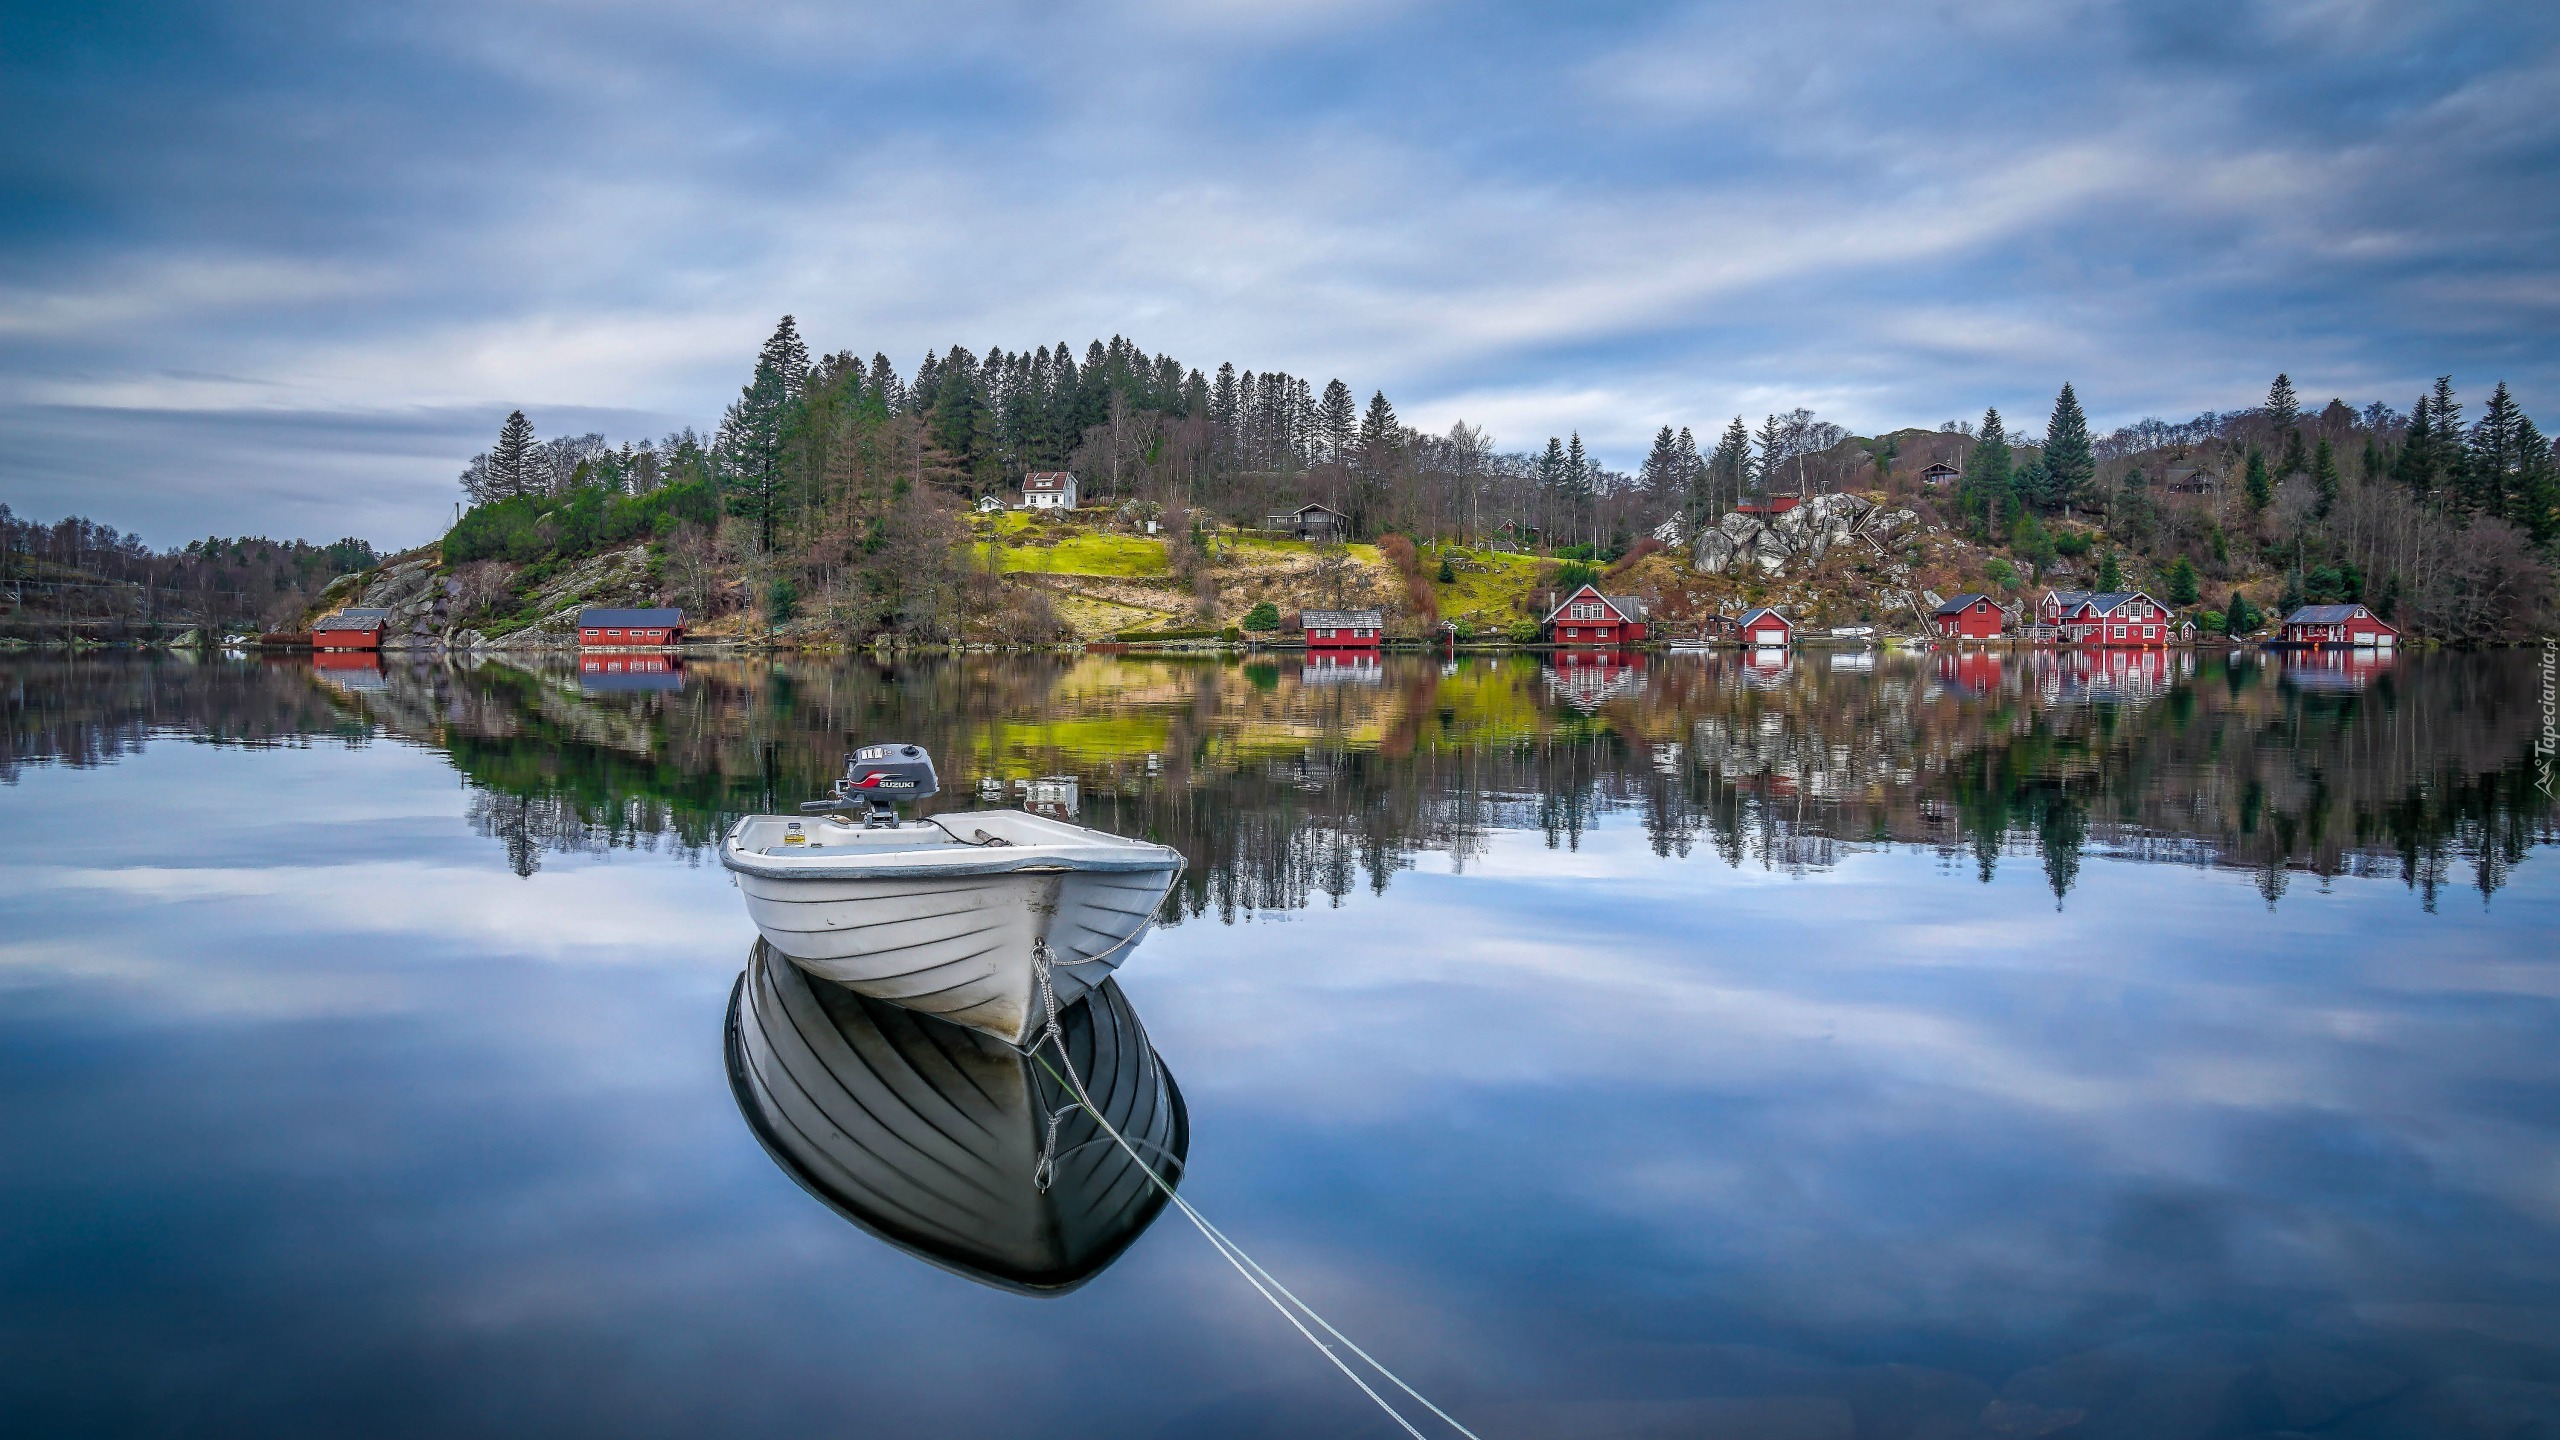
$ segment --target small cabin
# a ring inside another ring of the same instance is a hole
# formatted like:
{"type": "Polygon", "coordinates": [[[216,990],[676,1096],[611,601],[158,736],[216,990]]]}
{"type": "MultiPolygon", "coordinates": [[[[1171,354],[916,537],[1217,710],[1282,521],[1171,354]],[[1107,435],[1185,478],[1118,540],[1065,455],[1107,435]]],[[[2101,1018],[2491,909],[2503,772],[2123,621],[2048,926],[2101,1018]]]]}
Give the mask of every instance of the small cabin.
{"type": "Polygon", "coordinates": [[[1071,472],[1028,472],[1022,484],[1022,508],[1035,510],[1073,510],[1079,502],[1079,481],[1071,472]]]}
{"type": "Polygon", "coordinates": [[[1799,506],[1802,502],[1801,496],[1770,496],[1759,502],[1736,505],[1734,513],[1765,519],[1775,518],[1799,506]]]}
{"type": "Polygon", "coordinates": [[[1303,637],[1309,649],[1378,649],[1382,642],[1383,612],[1377,609],[1347,610],[1309,610],[1302,611],[1301,621],[1303,637]]]}
{"type": "Polygon", "coordinates": [[[1002,511],[1005,507],[1001,499],[996,494],[989,494],[980,497],[975,503],[975,508],[978,513],[990,513],[1002,511]]]}
{"type": "Polygon", "coordinates": [[[1791,646],[1795,627],[1784,615],[1774,608],[1763,606],[1749,611],[1741,619],[1738,626],[1744,646],[1754,648],[1785,648],[1791,646]]]}
{"type": "Polygon", "coordinates": [[[2206,471],[2195,468],[2173,468],[2166,471],[2164,476],[2165,490],[2171,494],[2198,495],[2209,494],[2214,487],[2214,477],[2206,471]]]}
{"type": "Polygon", "coordinates": [[[1924,468],[1920,473],[1921,482],[1928,487],[1941,488],[1951,485],[1961,479],[1962,472],[1955,466],[1942,462],[1935,462],[1924,468]]]}
{"type": "Polygon", "coordinates": [[[2286,617],[2284,632],[2286,645],[2310,648],[2394,648],[2400,633],[2361,604],[2305,605],[2286,617]]]}
{"type": "Polygon", "coordinates": [[[1986,595],[1970,592],[1951,597],[1936,608],[1931,615],[1932,628],[1941,640],[1987,639],[1998,638],[2004,631],[2006,617],[2000,606],[1986,595]]]}
{"type": "Polygon", "coordinates": [[[675,608],[639,609],[588,608],[581,611],[578,619],[579,641],[582,649],[651,648],[681,644],[684,634],[683,611],[675,608]]]}
{"type": "Polygon", "coordinates": [[[1551,644],[1610,648],[1637,644],[1648,638],[1647,611],[1642,601],[1634,597],[1605,595],[1588,583],[1570,595],[1545,618],[1544,627],[1551,644]]]}
{"type": "Polygon", "coordinates": [[[1325,543],[1347,538],[1352,531],[1347,515],[1320,503],[1309,503],[1292,511],[1267,516],[1265,528],[1301,541],[1325,543]]]}
{"type": "Polygon", "coordinates": [[[311,634],[311,644],[315,650],[330,651],[379,650],[389,617],[385,609],[344,609],[315,620],[311,634]]]}

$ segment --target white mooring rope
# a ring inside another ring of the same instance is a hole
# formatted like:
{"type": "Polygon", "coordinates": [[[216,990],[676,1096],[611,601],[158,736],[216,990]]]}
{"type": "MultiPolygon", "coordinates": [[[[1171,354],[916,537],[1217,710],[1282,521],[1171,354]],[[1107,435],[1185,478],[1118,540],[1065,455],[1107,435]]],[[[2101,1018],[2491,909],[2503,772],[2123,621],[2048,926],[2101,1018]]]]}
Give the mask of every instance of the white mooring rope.
{"type": "Polygon", "coordinates": [[[1033,960],[1046,1015],[1044,1029],[1031,1048],[1036,1059],[1042,1043],[1054,1048],[1065,1074],[1050,1073],[1075,1095],[1079,1107],[1064,1107],[1050,1117],[1048,1138],[1036,1176],[1045,1191],[1059,1121],[1074,1108],[1082,1107],[1238,1273],[1327,1359],[1414,1440],[1429,1438],[1301,1320],[1300,1313],[1466,1440],[1481,1439],[1364,1350],[1283,1285],[1213,1225],[1171,1185],[1105,1117],[1087,1093],[1067,1049],[1051,979],[1052,956],[1044,938],[1034,940],[1033,960]]]}

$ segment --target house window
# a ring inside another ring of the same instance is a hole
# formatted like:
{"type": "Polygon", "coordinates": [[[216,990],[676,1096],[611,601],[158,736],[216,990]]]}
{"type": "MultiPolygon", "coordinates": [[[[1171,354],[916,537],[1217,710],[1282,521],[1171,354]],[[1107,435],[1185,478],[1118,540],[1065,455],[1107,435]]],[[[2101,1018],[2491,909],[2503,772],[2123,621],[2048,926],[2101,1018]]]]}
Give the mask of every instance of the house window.
{"type": "Polygon", "coordinates": [[[2158,627],[2154,626],[2146,626],[2144,629],[2144,639],[2153,639],[2158,637],[2158,627]]]}
{"type": "Polygon", "coordinates": [[[2114,638],[2119,639],[2127,638],[2127,627],[2119,625],[2114,628],[2114,638]]]}

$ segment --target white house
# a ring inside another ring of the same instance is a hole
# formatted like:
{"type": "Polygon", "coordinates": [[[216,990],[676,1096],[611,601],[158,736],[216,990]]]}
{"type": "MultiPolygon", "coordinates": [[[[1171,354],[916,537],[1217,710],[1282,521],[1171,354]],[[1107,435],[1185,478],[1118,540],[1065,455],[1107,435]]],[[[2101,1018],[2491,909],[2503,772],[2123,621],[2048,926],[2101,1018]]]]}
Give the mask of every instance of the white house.
{"type": "Polygon", "coordinates": [[[1074,509],[1078,503],[1078,481],[1071,472],[1034,472],[1026,474],[1022,488],[1024,509],[1074,509]]]}

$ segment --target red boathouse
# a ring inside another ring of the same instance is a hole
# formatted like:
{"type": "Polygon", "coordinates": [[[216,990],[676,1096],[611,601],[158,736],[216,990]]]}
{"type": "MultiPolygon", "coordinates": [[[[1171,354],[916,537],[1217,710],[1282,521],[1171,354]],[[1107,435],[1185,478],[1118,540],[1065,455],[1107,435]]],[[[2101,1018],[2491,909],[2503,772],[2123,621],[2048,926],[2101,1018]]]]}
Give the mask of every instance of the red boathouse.
{"type": "Polygon", "coordinates": [[[2394,648],[2400,633],[2361,604],[2303,606],[2287,617],[2285,624],[2285,644],[2307,648],[2394,648]]]}
{"type": "Polygon", "coordinates": [[[1983,594],[1970,592],[1952,597],[1937,607],[1932,616],[1932,624],[1939,638],[1947,640],[1992,639],[2002,636],[2006,617],[1998,604],[1983,594]]]}
{"type": "Polygon", "coordinates": [[[1309,609],[1302,612],[1301,627],[1305,642],[1310,649],[1378,649],[1382,642],[1383,612],[1375,609],[1333,611],[1309,609]]]}
{"type": "Polygon", "coordinates": [[[684,633],[683,611],[676,608],[634,609],[587,608],[580,612],[578,624],[581,649],[651,648],[681,644],[684,633]]]}
{"type": "Polygon", "coordinates": [[[1782,614],[1772,607],[1760,607],[1747,612],[1740,621],[1738,627],[1743,645],[1752,648],[1785,648],[1792,644],[1794,625],[1782,614]]]}
{"type": "Polygon", "coordinates": [[[323,616],[314,622],[311,634],[311,644],[316,651],[376,651],[380,649],[388,612],[380,609],[350,609],[323,616]]]}
{"type": "Polygon", "coordinates": [[[1560,645],[1620,649],[1646,640],[1648,628],[1644,603],[1634,597],[1605,595],[1588,583],[1569,596],[1546,617],[1545,627],[1549,642],[1560,645]]]}

